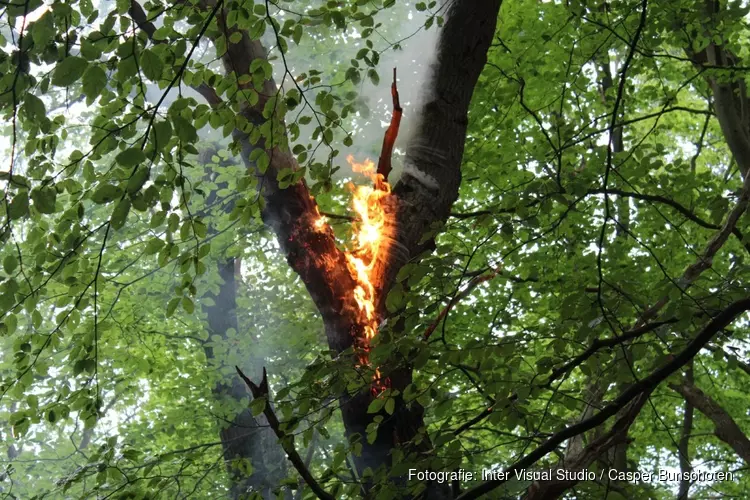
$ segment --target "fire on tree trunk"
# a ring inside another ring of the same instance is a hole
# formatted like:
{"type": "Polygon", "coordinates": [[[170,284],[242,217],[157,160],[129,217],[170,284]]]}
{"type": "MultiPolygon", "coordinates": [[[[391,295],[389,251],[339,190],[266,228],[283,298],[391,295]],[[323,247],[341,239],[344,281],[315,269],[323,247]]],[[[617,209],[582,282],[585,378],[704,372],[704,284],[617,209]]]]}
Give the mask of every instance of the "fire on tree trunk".
{"type": "MultiPolygon", "coordinates": [[[[486,61],[486,54],[494,35],[500,1],[455,0],[448,5],[437,49],[437,57],[418,117],[416,131],[407,149],[404,173],[391,192],[377,182],[366,198],[373,194],[382,209],[385,225],[378,239],[386,245],[373,256],[371,247],[365,251],[342,252],[337,246],[332,230],[321,219],[320,212],[303,179],[282,190],[276,176],[284,169],[297,169],[297,164],[287,148],[262,138],[253,145],[246,132],[235,130],[234,138],[242,147],[242,156],[249,168],[256,167],[250,159],[250,151],[261,146],[271,160],[264,172],[256,171],[263,178],[261,194],[265,201],[262,218],[275,233],[288,263],[301,278],[322,317],[330,349],[339,354],[352,348],[358,352],[351,360],[353,366],[365,369],[369,335],[373,335],[384,310],[384,299],[399,269],[410,259],[431,247],[431,240],[424,241],[423,235],[447,219],[452,203],[456,200],[461,177],[460,168],[468,122],[467,115],[473,90],[486,61]]],[[[395,452],[429,459],[431,447],[426,435],[423,409],[415,401],[408,407],[400,395],[395,397],[392,414],[371,415],[367,410],[374,397],[371,382],[367,389],[339,397],[346,435],[353,441],[359,440],[355,465],[360,477],[367,468],[389,467],[395,452]],[[382,418],[373,437],[366,439],[368,427],[378,416],[382,418]]],[[[266,57],[266,52],[259,41],[250,39],[245,32],[227,24],[222,16],[218,16],[220,32],[229,37],[237,33],[240,41],[228,45],[222,58],[228,72],[247,74],[253,59],[266,57]]],[[[412,382],[412,370],[407,360],[388,360],[387,366],[375,367],[383,373],[374,377],[377,395],[388,377],[392,391],[402,391],[412,382]]],[[[256,105],[246,104],[240,113],[250,124],[264,123],[263,110],[270,96],[275,95],[275,81],[267,79],[256,105]]],[[[396,130],[392,126],[386,134],[379,169],[384,181],[390,168],[389,161],[396,130]]],[[[450,492],[431,484],[429,498],[447,498],[450,492]]],[[[400,107],[394,106],[394,122],[400,120],[400,107]]],[[[370,240],[369,229],[357,233],[365,240],[370,240]]],[[[375,481],[363,481],[366,490],[375,481]]],[[[240,89],[252,85],[242,83],[240,89]]]]}

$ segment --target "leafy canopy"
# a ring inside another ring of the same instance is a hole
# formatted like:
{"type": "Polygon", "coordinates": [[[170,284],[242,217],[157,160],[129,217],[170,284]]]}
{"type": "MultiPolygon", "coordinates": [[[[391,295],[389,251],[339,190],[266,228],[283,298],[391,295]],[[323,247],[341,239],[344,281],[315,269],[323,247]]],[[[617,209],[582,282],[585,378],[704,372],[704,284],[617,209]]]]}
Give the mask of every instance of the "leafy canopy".
{"type": "MultiPolygon", "coordinates": [[[[262,359],[271,375],[276,411],[315,453],[309,469],[340,496],[357,496],[346,457],[359,446],[346,440],[335,405],[347,368],[327,351],[320,321],[302,285],[279,256],[274,238],[260,220],[262,182],[244,167],[230,135],[236,128],[289,147],[302,168],[278,173],[283,186],[305,178],[322,209],[343,215],[347,210],[345,151],[375,153],[387,118],[388,88],[378,84],[381,60],[402,49],[418,55],[405,33],[441,29],[441,8],[433,2],[226,2],[226,21],[271,48],[269,59],[254,59],[246,74],[226,73],[218,58],[238,39],[218,31],[213,10],[198,3],[144,2],[146,25],[136,25],[130,2],[30,1],[0,4],[0,110],[3,120],[0,303],[0,440],[7,449],[0,488],[18,497],[209,497],[226,495],[228,480],[222,461],[218,416],[238,409],[214,399],[211,388],[252,359],[262,359]],[[208,332],[205,310],[223,285],[215,266],[226,257],[241,261],[236,328],[223,337],[208,332]],[[281,87],[265,104],[262,123],[248,123],[238,112],[243,103],[256,104],[270,75],[281,87]],[[211,88],[222,104],[212,106],[196,90],[211,88]]],[[[715,116],[709,78],[743,80],[745,72],[696,67],[687,54],[720,43],[741,60],[748,60],[747,8],[730,1],[718,19],[707,20],[698,1],[652,2],[638,39],[642,2],[617,2],[598,8],[578,2],[505,1],[486,69],[475,91],[463,163],[461,196],[432,253],[407,264],[387,298],[388,309],[404,318],[404,336],[383,338],[372,352],[373,363],[407,353],[416,375],[404,396],[425,406],[435,469],[505,467],[550,435],[579,418],[598,389],[600,405],[677,354],[712,315],[746,294],[748,216],[742,215],[733,234],[689,288],[682,279],[736,204],[743,183],[715,116]],[[545,381],[595,342],[626,332],[649,307],[667,298],[659,314],[668,324],[615,348],[600,349],[547,385],[545,381]],[[437,315],[478,275],[498,273],[475,287],[436,324],[437,315]],[[609,134],[622,134],[622,148],[615,148],[609,134]],[[426,343],[421,334],[436,328],[426,343]]],[[[747,430],[746,321],[738,321],[698,355],[693,367],[695,381],[747,430]]],[[[656,389],[630,430],[627,464],[638,471],[678,466],[677,440],[685,402],[664,384],[656,389]]],[[[743,464],[730,448],[713,438],[711,421],[697,413],[687,451],[695,468],[738,470],[743,464]]],[[[677,483],[624,484],[607,498],[672,498],[677,483]]],[[[694,485],[690,491],[741,495],[749,486],[740,474],[737,481],[694,485]]],[[[603,498],[607,484],[578,484],[579,498],[603,498]]],[[[531,483],[513,480],[495,492],[518,496],[531,483]]],[[[394,411],[389,394],[372,402],[371,413],[394,411]]],[[[248,158],[263,172],[271,159],[258,148],[248,158]]],[[[405,109],[404,122],[417,119],[417,100],[405,109]]],[[[348,224],[333,223],[341,242],[347,239],[348,224]]],[[[396,461],[392,474],[403,474],[410,464],[396,461]]],[[[550,454],[537,467],[557,463],[550,454]]],[[[365,439],[377,430],[377,416],[365,439]]]]}

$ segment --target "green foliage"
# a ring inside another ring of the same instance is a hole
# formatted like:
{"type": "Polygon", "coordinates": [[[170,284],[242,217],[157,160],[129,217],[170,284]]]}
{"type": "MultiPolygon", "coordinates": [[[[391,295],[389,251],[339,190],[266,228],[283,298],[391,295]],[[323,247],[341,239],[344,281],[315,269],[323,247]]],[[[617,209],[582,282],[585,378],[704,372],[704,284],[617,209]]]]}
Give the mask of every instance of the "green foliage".
{"type": "MultiPolygon", "coordinates": [[[[435,251],[416,257],[400,271],[384,302],[389,314],[368,356],[376,367],[398,358],[414,368],[414,379],[401,394],[387,391],[370,402],[363,435],[345,437],[336,398],[370,384],[372,367],[352,366],[353,352],[329,352],[320,319],[305,288],[280,255],[274,236],[262,223],[262,181],[247,169],[231,135],[239,129],[254,143],[289,149],[301,168],[278,170],[276,180],[283,189],[305,179],[324,212],[347,212],[344,148],[378,151],[383,130],[367,137],[366,126],[389,118],[360,95],[370,83],[388,104],[391,68],[383,66],[399,26],[412,16],[423,29],[440,30],[444,12],[435,2],[403,3],[376,1],[258,3],[226,12],[227,35],[199,4],[143,3],[147,20],[159,19],[152,34],[132,21],[129,2],[32,2],[4,5],[0,25],[0,114],[3,118],[0,221],[0,433],[3,450],[1,490],[21,498],[118,498],[226,497],[230,482],[219,439],[222,428],[246,407],[258,418],[270,404],[301,453],[313,447],[311,470],[338,499],[360,495],[347,463],[399,413],[398,399],[424,406],[427,425],[416,438],[435,455],[414,458],[396,447],[391,471],[371,471],[381,499],[398,494],[386,480],[411,468],[476,470],[510,465],[556,431],[580,419],[595,388],[605,392],[594,406],[601,406],[669,360],[722,308],[747,294],[747,215],[698,279],[688,287],[681,279],[736,205],[742,182],[713,111],[712,90],[705,77],[738,82],[745,73],[712,67],[699,73],[685,53],[720,43],[748,65],[747,7],[730,3],[717,19],[707,19],[697,2],[650,2],[647,20],[620,94],[621,73],[639,22],[641,3],[615,2],[600,9],[578,2],[505,1],[486,68],[474,92],[463,164],[461,194],[445,227],[434,227],[435,251]],[[597,341],[619,336],[664,298],[659,318],[670,322],[627,343],[597,351],[547,385],[546,381],[597,341]],[[218,389],[231,386],[237,365],[256,382],[264,365],[270,375],[270,399],[231,398],[218,389]],[[245,40],[239,30],[271,51],[228,74],[220,60],[228,48],[245,40]],[[236,308],[216,314],[227,279],[237,276],[236,308]],[[609,130],[616,101],[624,149],[608,154],[609,130]],[[223,103],[212,107],[192,88],[211,88],[223,103]],[[268,95],[264,84],[272,77],[283,86],[278,95],[268,95]],[[219,332],[208,316],[237,319],[219,332]],[[257,124],[239,113],[247,106],[258,106],[257,124]],[[462,296],[473,278],[498,271],[462,296]],[[241,270],[221,275],[219,269],[229,260],[241,270]]],[[[748,432],[747,321],[739,320],[719,334],[694,362],[694,380],[748,432]]],[[[679,466],[676,444],[685,402],[662,383],[630,429],[627,459],[635,471],[679,466]]],[[[737,471],[742,465],[731,449],[713,437],[713,423],[697,411],[688,453],[696,466],[737,471]]],[[[674,483],[617,484],[625,498],[672,498],[674,483]]],[[[739,474],[736,482],[692,485],[691,495],[743,496],[749,481],[739,474]]],[[[617,498],[605,483],[580,483],[576,498],[617,498]]],[[[270,153],[257,146],[246,158],[261,174],[272,165],[270,153]]],[[[228,462],[229,469],[249,476],[264,467],[242,458],[228,462]]],[[[518,497],[529,482],[511,481],[492,494],[518,497]]],[[[348,225],[331,222],[340,242],[348,241],[348,225]]],[[[535,467],[555,466],[558,456],[549,453],[535,467]]],[[[403,126],[419,119],[407,106],[403,126]]],[[[296,472],[289,468],[287,483],[297,486],[296,472]]]]}

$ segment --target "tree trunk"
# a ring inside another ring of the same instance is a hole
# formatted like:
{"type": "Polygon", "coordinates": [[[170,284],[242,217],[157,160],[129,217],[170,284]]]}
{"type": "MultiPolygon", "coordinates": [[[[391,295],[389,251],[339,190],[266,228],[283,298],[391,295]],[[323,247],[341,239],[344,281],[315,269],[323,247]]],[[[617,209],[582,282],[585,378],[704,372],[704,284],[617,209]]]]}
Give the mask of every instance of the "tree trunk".
{"type": "MultiPolygon", "coordinates": [[[[232,499],[246,498],[250,492],[259,492],[265,500],[276,498],[274,491],[278,488],[280,483],[286,476],[283,457],[279,446],[275,437],[262,416],[253,417],[251,410],[247,407],[248,393],[243,382],[235,375],[223,375],[226,371],[222,360],[215,358],[212,347],[204,347],[211,368],[221,373],[225,378],[213,386],[212,391],[219,408],[230,408],[244,407],[232,417],[232,413],[228,413],[225,420],[219,420],[223,457],[231,481],[230,490],[232,499]],[[248,462],[252,469],[246,468],[248,462]]],[[[228,330],[232,328],[238,331],[238,324],[236,312],[236,284],[234,272],[235,258],[221,259],[217,265],[221,282],[219,294],[211,295],[215,302],[213,306],[202,306],[207,315],[208,327],[210,335],[219,335],[224,341],[228,330]]],[[[256,370],[258,364],[254,363],[256,370]]]]}
{"type": "MultiPolygon", "coordinates": [[[[486,54],[495,32],[500,0],[457,0],[450,4],[439,42],[432,78],[425,89],[425,102],[418,115],[418,126],[407,151],[403,176],[383,204],[392,225],[392,241],[386,257],[375,264],[377,309],[383,319],[385,298],[398,270],[410,259],[429,247],[432,241],[421,242],[423,234],[447,219],[452,204],[456,199],[461,178],[460,169],[468,121],[467,114],[474,87],[486,61],[486,54]]],[[[329,347],[338,354],[357,345],[365,327],[357,317],[358,308],[353,296],[356,282],[348,270],[345,254],[337,248],[332,229],[318,225],[319,211],[303,179],[284,190],[278,186],[277,174],[287,168],[296,169],[297,165],[286,144],[286,137],[263,136],[253,144],[247,131],[235,129],[233,137],[240,146],[245,165],[262,177],[263,221],[276,233],[281,249],[290,265],[303,281],[323,319],[329,347]],[[263,173],[257,170],[249,155],[256,148],[264,148],[270,163],[263,173]]],[[[426,438],[418,446],[411,442],[424,427],[423,410],[414,403],[408,408],[399,396],[392,416],[385,415],[373,443],[367,443],[365,430],[375,416],[366,412],[373,397],[367,387],[358,393],[340,395],[344,426],[347,436],[361,435],[362,454],[354,459],[360,476],[365,469],[391,465],[391,449],[400,447],[407,453],[429,453],[432,447],[426,438]]],[[[218,12],[219,33],[229,38],[237,32],[240,41],[228,45],[222,58],[226,71],[250,75],[249,67],[254,59],[266,59],[267,51],[258,40],[252,40],[247,32],[228,25],[224,12],[218,12]]],[[[269,120],[262,115],[265,103],[278,92],[275,82],[269,78],[263,83],[256,105],[245,103],[240,113],[250,124],[259,125],[269,120]]],[[[383,368],[394,389],[402,390],[412,381],[412,370],[407,364],[383,368]]],[[[448,497],[450,490],[431,486],[429,498],[448,497]]],[[[274,130],[284,130],[283,117],[272,115],[274,130]]],[[[239,84],[240,89],[252,90],[253,82],[239,84]]],[[[215,5],[212,0],[205,0],[204,7],[211,10],[215,5]]],[[[354,354],[350,359],[353,367],[360,363],[354,354]]]]}
{"type": "MultiPolygon", "coordinates": [[[[222,359],[217,359],[211,346],[204,344],[204,351],[211,369],[219,373],[221,380],[212,387],[214,398],[222,412],[219,420],[223,457],[230,480],[230,496],[235,500],[248,497],[251,492],[259,492],[264,500],[276,499],[275,492],[286,475],[285,462],[279,445],[263,414],[254,418],[247,404],[249,394],[244,383],[237,375],[233,366],[226,366],[222,359]],[[234,408],[243,408],[238,411],[234,408]]],[[[209,336],[218,335],[223,342],[227,342],[229,330],[233,330],[240,335],[237,307],[237,281],[236,268],[240,262],[238,258],[219,258],[217,265],[219,291],[215,294],[209,292],[204,296],[213,299],[213,305],[203,304],[202,308],[206,316],[209,336]]],[[[256,356],[251,356],[242,368],[252,375],[258,374],[265,362],[256,356]]],[[[207,196],[206,205],[210,210],[217,202],[217,196],[214,190],[207,196]]],[[[231,212],[232,204],[228,203],[223,207],[215,207],[217,212],[231,212]]],[[[215,151],[210,150],[203,153],[204,164],[209,164],[208,160],[215,151]]],[[[244,348],[252,351],[251,341],[246,340],[244,348]]],[[[217,229],[211,226],[208,230],[214,235],[217,229]]]]}
{"type": "MultiPolygon", "coordinates": [[[[465,1],[452,2],[438,42],[437,59],[431,81],[425,93],[429,95],[418,114],[418,127],[407,148],[404,172],[386,205],[393,225],[393,239],[386,260],[380,263],[379,302],[381,317],[385,316],[385,299],[397,272],[406,262],[432,245],[432,240],[421,242],[422,236],[437,222],[445,221],[456,198],[461,179],[460,169],[468,121],[467,114],[474,87],[486,61],[486,53],[494,34],[500,1],[465,1]]],[[[354,459],[359,472],[368,467],[374,470],[383,465],[391,466],[391,450],[400,446],[406,453],[430,454],[432,446],[425,435],[418,446],[411,442],[424,427],[423,408],[415,401],[408,407],[398,395],[393,416],[384,415],[373,444],[363,443],[362,455],[354,459]]],[[[368,390],[355,395],[342,397],[343,418],[348,436],[359,432],[362,436],[374,416],[366,413],[373,396],[368,390]]],[[[386,367],[384,372],[390,379],[392,388],[401,391],[412,382],[412,368],[402,362],[396,366],[386,367]]],[[[428,488],[427,498],[450,498],[449,485],[430,484],[428,488]]],[[[349,335],[350,327],[335,320],[326,322],[326,330],[341,338],[349,335]]]]}

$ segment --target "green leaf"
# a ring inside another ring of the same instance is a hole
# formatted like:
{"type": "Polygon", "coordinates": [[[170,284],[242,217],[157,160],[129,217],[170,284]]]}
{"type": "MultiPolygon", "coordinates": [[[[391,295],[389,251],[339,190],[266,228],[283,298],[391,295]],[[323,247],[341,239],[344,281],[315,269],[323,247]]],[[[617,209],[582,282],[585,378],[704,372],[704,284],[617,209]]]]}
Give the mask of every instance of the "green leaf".
{"type": "Polygon", "coordinates": [[[265,173],[270,163],[270,159],[268,155],[265,151],[261,151],[261,153],[257,159],[256,164],[258,169],[261,173],[265,173]]]}
{"type": "Polygon", "coordinates": [[[122,196],[122,189],[116,186],[109,184],[101,184],[92,195],[91,199],[94,203],[101,204],[105,204],[115,200],[122,196]]]}
{"type": "Polygon", "coordinates": [[[385,399],[381,397],[375,397],[368,406],[367,413],[369,414],[378,413],[383,407],[385,403],[385,399]]]}
{"type": "Polygon", "coordinates": [[[370,79],[374,85],[378,85],[380,80],[379,81],[379,76],[376,70],[374,69],[368,69],[367,74],[370,79]]]}
{"type": "Polygon", "coordinates": [[[177,307],[180,303],[180,298],[178,297],[173,297],[169,302],[167,306],[166,313],[166,317],[171,317],[174,313],[177,307]]]}
{"type": "Polygon", "coordinates": [[[27,191],[21,191],[14,196],[10,204],[9,211],[9,215],[12,220],[16,220],[26,216],[29,212],[29,199],[27,191]]]}
{"type": "Polygon", "coordinates": [[[392,287],[386,298],[386,307],[389,312],[393,313],[397,311],[403,307],[404,303],[404,293],[402,285],[398,283],[392,287]]]}
{"type": "Polygon", "coordinates": [[[39,47],[44,47],[54,38],[55,34],[54,20],[52,12],[48,11],[32,24],[31,31],[32,37],[35,45],[39,47]]]}
{"type": "Polygon", "coordinates": [[[11,335],[16,332],[17,326],[17,316],[12,313],[8,313],[4,318],[8,334],[11,335]]]}
{"type": "Polygon", "coordinates": [[[252,400],[250,404],[250,408],[253,416],[257,417],[264,412],[266,405],[266,398],[260,397],[252,400]]]}
{"type": "Polygon", "coordinates": [[[149,240],[144,251],[146,255],[152,255],[158,252],[164,245],[164,241],[159,238],[155,237],[149,240]]]}
{"type": "Polygon", "coordinates": [[[169,121],[157,121],[154,125],[154,137],[155,145],[156,149],[160,150],[164,150],[172,137],[172,127],[169,121]]]}
{"type": "Polygon", "coordinates": [[[187,143],[196,142],[198,139],[197,132],[195,128],[192,123],[177,114],[173,119],[175,130],[178,137],[184,142],[189,142],[187,143]]]}
{"type": "Polygon", "coordinates": [[[183,297],[182,300],[182,306],[185,311],[189,314],[192,314],[194,311],[194,304],[192,300],[188,297],[183,297]]]}
{"type": "Polygon", "coordinates": [[[131,207],[131,202],[129,198],[123,198],[116,204],[112,214],[111,221],[112,227],[116,230],[122,228],[124,225],[131,207]]]}
{"type": "Polygon", "coordinates": [[[132,176],[128,180],[126,188],[128,194],[132,195],[140,191],[142,187],[149,178],[149,169],[144,165],[139,165],[136,169],[132,176]]]}
{"type": "Polygon", "coordinates": [[[34,204],[34,206],[40,213],[47,214],[51,214],[55,212],[55,207],[57,192],[55,188],[51,186],[47,186],[43,187],[37,188],[31,191],[31,198],[34,204]]]}
{"type": "Polygon", "coordinates": [[[146,161],[146,157],[142,150],[138,148],[131,147],[120,152],[116,157],[117,163],[124,167],[132,167],[142,163],[146,161]]]}
{"type": "Polygon", "coordinates": [[[387,414],[392,415],[395,409],[395,399],[391,397],[386,400],[384,407],[387,414]]]}
{"type": "Polygon", "coordinates": [[[58,63],[53,71],[52,84],[57,86],[64,87],[70,86],[77,81],[83,76],[84,72],[88,66],[88,62],[83,58],[75,56],[69,56],[58,63]]]}
{"type": "Polygon", "coordinates": [[[6,274],[11,275],[16,268],[18,264],[17,257],[13,254],[7,254],[3,260],[3,268],[6,274]]]}
{"type": "Polygon", "coordinates": [[[207,226],[203,222],[196,220],[193,225],[194,227],[194,231],[197,237],[201,238],[205,238],[207,234],[207,226]]]}
{"type": "Polygon", "coordinates": [[[28,116],[33,119],[40,119],[46,117],[46,109],[43,101],[34,95],[30,93],[25,96],[24,102],[24,109],[28,116]]]}
{"type": "Polygon", "coordinates": [[[91,65],[83,75],[82,87],[84,94],[88,97],[87,102],[92,103],[101,93],[106,87],[108,79],[104,70],[98,65],[91,65]]]}
{"type": "Polygon", "coordinates": [[[145,49],[140,56],[140,65],[144,75],[149,79],[153,81],[158,81],[162,74],[164,65],[160,57],[153,51],[149,49],[145,49]]]}

